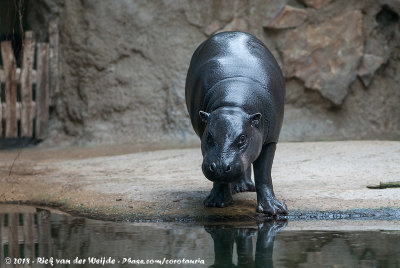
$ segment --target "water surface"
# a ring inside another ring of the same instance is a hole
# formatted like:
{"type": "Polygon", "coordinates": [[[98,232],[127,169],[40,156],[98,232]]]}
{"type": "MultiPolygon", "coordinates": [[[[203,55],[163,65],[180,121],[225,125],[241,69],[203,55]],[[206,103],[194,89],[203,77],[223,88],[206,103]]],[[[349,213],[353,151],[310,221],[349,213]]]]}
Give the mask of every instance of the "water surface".
{"type": "Polygon", "coordinates": [[[24,207],[12,209],[8,206],[6,210],[0,207],[1,267],[15,267],[19,265],[6,265],[5,261],[11,260],[12,263],[31,262],[24,267],[44,267],[37,262],[48,262],[46,266],[67,267],[121,267],[134,266],[139,262],[153,262],[152,265],[141,265],[148,267],[160,266],[158,262],[170,267],[338,267],[400,267],[400,231],[393,230],[343,231],[320,231],[292,230],[290,222],[265,222],[259,225],[215,224],[192,224],[164,223],[148,224],[105,222],[55,213],[45,209],[24,207]],[[70,264],[56,264],[57,260],[61,262],[70,262],[70,264]],[[176,263],[166,265],[167,262],[176,263]]]}

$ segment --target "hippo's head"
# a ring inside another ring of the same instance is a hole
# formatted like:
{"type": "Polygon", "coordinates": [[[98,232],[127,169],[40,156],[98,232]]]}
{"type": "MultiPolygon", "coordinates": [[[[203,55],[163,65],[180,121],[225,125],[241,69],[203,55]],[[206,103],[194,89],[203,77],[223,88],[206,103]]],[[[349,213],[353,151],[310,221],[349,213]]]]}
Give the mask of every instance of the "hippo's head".
{"type": "Polygon", "coordinates": [[[200,111],[199,115],[201,119],[206,125],[202,138],[202,145],[201,146],[203,157],[202,169],[205,177],[214,182],[231,182],[239,180],[244,174],[251,164],[258,156],[262,148],[261,113],[250,114],[247,113],[240,108],[232,107],[222,107],[210,113],[200,111]]]}

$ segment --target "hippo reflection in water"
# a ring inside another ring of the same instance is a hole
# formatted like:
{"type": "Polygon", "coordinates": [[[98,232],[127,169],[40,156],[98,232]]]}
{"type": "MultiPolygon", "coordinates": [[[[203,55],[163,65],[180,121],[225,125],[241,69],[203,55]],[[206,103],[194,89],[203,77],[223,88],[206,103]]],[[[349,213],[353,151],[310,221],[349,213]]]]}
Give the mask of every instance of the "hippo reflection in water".
{"type": "Polygon", "coordinates": [[[269,221],[259,224],[258,230],[250,228],[238,228],[219,226],[205,226],[206,231],[210,234],[214,242],[214,263],[211,267],[273,267],[273,249],[275,237],[277,233],[285,228],[288,223],[285,221],[269,221]],[[236,242],[237,257],[238,255],[237,266],[233,265],[233,246],[236,242]],[[256,250],[253,258],[253,237],[257,235],[256,250]]]}

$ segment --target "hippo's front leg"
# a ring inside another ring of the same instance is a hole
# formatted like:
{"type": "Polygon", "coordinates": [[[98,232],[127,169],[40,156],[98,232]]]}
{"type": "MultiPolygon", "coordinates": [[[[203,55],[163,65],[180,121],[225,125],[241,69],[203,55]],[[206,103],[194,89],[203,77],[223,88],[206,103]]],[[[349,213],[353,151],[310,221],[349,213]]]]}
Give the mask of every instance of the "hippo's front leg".
{"type": "Polygon", "coordinates": [[[204,201],[204,205],[207,207],[225,207],[230,205],[234,203],[233,202],[231,191],[231,187],[229,183],[213,182],[213,187],[209,195],[204,201]]]}
{"type": "Polygon", "coordinates": [[[264,145],[260,154],[256,161],[253,163],[254,165],[255,182],[257,195],[257,212],[263,213],[271,215],[283,214],[283,215],[287,214],[287,210],[286,205],[282,202],[276,199],[273,189],[271,174],[271,170],[275,152],[276,147],[276,143],[271,143],[264,145]]]}
{"type": "Polygon", "coordinates": [[[251,179],[251,166],[249,166],[249,167],[245,172],[243,178],[236,182],[232,182],[231,184],[232,194],[249,191],[249,192],[253,192],[255,191],[255,187],[253,182],[251,179]]]}

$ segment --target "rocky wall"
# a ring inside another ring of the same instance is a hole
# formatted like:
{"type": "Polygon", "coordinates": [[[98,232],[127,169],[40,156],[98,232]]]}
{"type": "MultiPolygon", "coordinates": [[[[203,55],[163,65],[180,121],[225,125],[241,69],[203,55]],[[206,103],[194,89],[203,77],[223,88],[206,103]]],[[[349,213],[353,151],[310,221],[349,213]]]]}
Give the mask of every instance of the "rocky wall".
{"type": "Polygon", "coordinates": [[[202,1],[166,0],[161,1],[131,0],[87,0],[29,1],[28,21],[31,28],[40,33],[41,38],[46,38],[43,30],[51,17],[59,19],[62,65],[62,91],[58,98],[56,108],[52,110],[49,134],[45,144],[73,143],[82,144],[142,143],[147,142],[179,144],[191,144],[198,141],[190,124],[185,106],[184,93],[185,76],[191,56],[197,46],[209,36],[216,32],[228,30],[242,30],[253,34],[265,42],[277,59],[285,74],[287,87],[285,117],[281,137],[286,141],[364,139],[400,139],[400,0],[290,0],[286,1],[260,0],[206,0],[202,1]]]}

